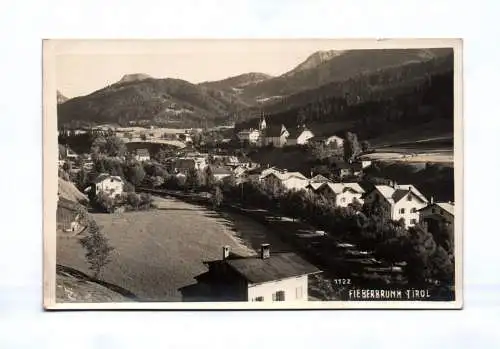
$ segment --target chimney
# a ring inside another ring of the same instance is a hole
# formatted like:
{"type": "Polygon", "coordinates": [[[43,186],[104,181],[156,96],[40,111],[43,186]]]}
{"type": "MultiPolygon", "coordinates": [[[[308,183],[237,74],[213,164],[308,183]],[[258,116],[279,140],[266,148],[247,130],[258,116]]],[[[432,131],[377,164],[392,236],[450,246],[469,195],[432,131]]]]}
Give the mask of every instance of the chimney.
{"type": "Polygon", "coordinates": [[[223,254],[222,259],[225,260],[229,257],[230,251],[230,246],[226,245],[224,246],[223,247],[223,254]]]}
{"type": "Polygon", "coordinates": [[[261,244],[261,259],[266,259],[270,258],[270,244],[266,244],[268,243],[264,244],[261,244]]]}

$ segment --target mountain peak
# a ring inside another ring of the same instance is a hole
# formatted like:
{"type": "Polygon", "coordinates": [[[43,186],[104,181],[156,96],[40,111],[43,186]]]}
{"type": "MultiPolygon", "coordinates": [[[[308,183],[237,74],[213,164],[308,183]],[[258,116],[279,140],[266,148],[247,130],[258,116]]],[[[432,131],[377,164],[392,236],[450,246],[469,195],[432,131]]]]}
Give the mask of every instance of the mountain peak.
{"type": "Polygon", "coordinates": [[[122,77],[118,82],[121,83],[137,81],[139,81],[147,79],[151,79],[152,77],[149,75],[141,73],[137,73],[133,74],[127,74],[122,77]]]}
{"type": "Polygon", "coordinates": [[[314,68],[329,60],[342,54],[347,51],[331,50],[326,51],[317,51],[312,54],[304,61],[297,66],[292,70],[284,75],[287,75],[314,68]]]}

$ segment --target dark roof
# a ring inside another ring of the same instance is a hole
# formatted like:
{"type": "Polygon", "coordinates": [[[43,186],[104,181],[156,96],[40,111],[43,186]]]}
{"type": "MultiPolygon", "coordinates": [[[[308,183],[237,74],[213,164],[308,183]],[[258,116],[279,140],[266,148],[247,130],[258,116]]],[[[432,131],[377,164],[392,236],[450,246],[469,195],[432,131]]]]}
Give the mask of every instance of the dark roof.
{"type": "Polygon", "coordinates": [[[268,137],[280,137],[282,134],[283,125],[271,125],[265,128],[265,136],[268,137]]]}
{"type": "Polygon", "coordinates": [[[293,139],[297,139],[301,134],[303,132],[308,130],[307,128],[303,127],[299,127],[291,129],[288,130],[289,134],[289,138],[293,139]]]}
{"type": "Polygon", "coordinates": [[[305,275],[320,272],[320,270],[293,253],[272,253],[268,259],[263,259],[258,256],[239,258],[237,257],[226,260],[227,264],[241,275],[250,283],[256,284],[293,277],[305,275]]]}
{"type": "Polygon", "coordinates": [[[228,174],[226,175],[231,175],[233,172],[228,169],[224,167],[213,167],[212,169],[211,167],[212,174],[217,175],[223,175],[228,174]]]}
{"type": "Polygon", "coordinates": [[[408,194],[409,190],[407,189],[396,189],[393,194],[392,197],[395,202],[397,202],[406,195],[408,194]]]}
{"type": "Polygon", "coordinates": [[[261,174],[263,169],[259,167],[257,168],[255,168],[247,171],[245,172],[249,175],[256,174],[261,174]]]}

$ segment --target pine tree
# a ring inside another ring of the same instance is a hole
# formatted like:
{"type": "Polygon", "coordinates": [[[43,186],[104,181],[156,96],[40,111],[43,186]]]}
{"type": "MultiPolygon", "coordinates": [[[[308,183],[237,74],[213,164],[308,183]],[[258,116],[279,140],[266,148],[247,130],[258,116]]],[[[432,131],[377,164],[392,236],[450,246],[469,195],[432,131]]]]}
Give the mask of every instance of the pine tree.
{"type": "Polygon", "coordinates": [[[109,240],[100,230],[97,224],[94,220],[90,220],[87,228],[88,232],[86,236],[80,239],[79,242],[86,251],[85,256],[90,269],[93,273],[93,277],[97,279],[101,278],[103,269],[111,260],[111,252],[115,249],[109,245],[109,240]]]}

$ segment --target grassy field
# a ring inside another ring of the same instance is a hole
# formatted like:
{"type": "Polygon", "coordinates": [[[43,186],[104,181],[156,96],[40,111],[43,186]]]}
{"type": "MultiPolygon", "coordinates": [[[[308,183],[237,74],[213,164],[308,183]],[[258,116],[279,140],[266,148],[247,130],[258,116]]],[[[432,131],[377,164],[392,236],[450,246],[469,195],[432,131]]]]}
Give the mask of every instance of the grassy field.
{"type": "MultiPolygon", "coordinates": [[[[181,301],[181,295],[178,288],[195,283],[193,277],[206,271],[206,267],[201,262],[205,260],[220,259],[223,245],[230,245],[233,251],[245,255],[254,254],[257,247],[264,242],[271,243],[273,250],[287,250],[286,246],[279,243],[265,227],[254,221],[239,215],[226,213],[222,215],[198,206],[171,199],[154,198],[160,208],[146,212],[133,212],[121,214],[95,214],[94,218],[109,238],[111,244],[115,249],[112,260],[103,273],[103,278],[106,283],[118,286],[132,293],[141,301],[181,301]]],[[[82,249],[76,239],[60,237],[57,243],[57,263],[89,274],[82,249]]]]}

